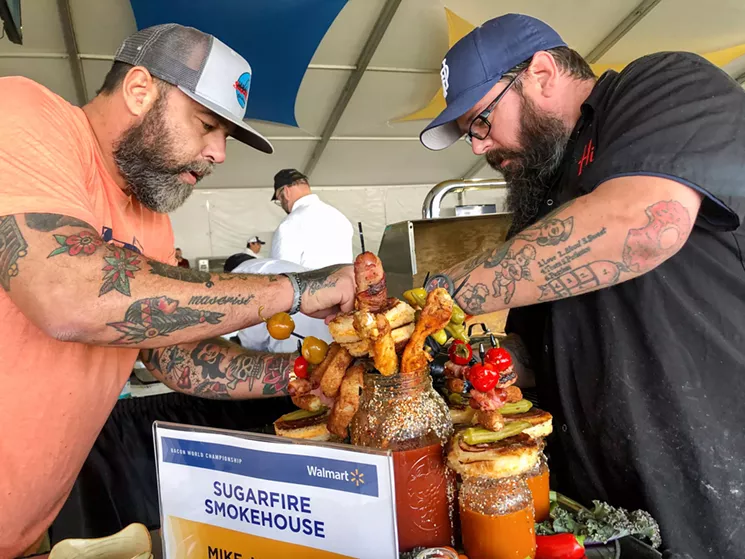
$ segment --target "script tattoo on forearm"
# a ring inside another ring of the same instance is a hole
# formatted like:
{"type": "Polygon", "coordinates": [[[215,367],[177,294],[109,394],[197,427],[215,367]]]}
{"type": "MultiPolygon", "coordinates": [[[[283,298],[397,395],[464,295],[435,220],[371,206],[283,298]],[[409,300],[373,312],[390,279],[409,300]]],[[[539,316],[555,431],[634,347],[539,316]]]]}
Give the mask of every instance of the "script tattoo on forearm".
{"type": "Polygon", "coordinates": [[[111,322],[107,324],[121,334],[119,338],[113,341],[113,345],[125,345],[138,343],[150,339],[160,337],[167,337],[170,333],[187,328],[204,324],[219,324],[225,314],[214,312],[194,309],[187,307],[179,307],[179,302],[164,296],[142,299],[133,303],[127,310],[123,321],[111,322]]]}
{"type": "Polygon", "coordinates": [[[337,280],[329,277],[335,272],[344,267],[344,265],[335,265],[319,269],[306,272],[298,273],[296,276],[302,294],[308,293],[310,295],[314,295],[320,290],[328,288],[332,288],[336,286],[337,280]]]}
{"type": "Polygon", "coordinates": [[[214,284],[210,273],[192,269],[172,266],[156,261],[148,260],[151,269],[149,273],[167,278],[191,283],[204,284],[207,288],[211,288],[214,284]]]}
{"type": "Polygon", "coordinates": [[[165,348],[142,351],[142,357],[147,367],[162,374],[165,381],[183,392],[209,398],[229,398],[235,390],[248,382],[248,391],[253,392],[256,383],[263,383],[262,394],[278,394],[286,389],[293,356],[289,354],[254,354],[221,339],[216,338],[199,342],[189,351],[178,345],[165,348]]]}
{"type": "Polygon", "coordinates": [[[6,292],[10,291],[10,280],[19,274],[18,260],[26,256],[27,254],[28,245],[21,232],[13,215],[0,217],[0,284],[6,292]]]}
{"type": "Polygon", "coordinates": [[[247,305],[254,299],[254,295],[250,294],[242,297],[240,296],[192,296],[189,301],[189,305],[247,305]]]}

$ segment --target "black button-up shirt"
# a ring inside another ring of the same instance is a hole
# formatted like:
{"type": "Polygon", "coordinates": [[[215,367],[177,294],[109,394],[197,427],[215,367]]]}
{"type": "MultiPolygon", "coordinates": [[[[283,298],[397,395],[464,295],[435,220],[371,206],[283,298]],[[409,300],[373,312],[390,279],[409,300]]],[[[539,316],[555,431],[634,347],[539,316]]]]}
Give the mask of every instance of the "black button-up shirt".
{"type": "Polygon", "coordinates": [[[599,291],[511,311],[507,329],[521,335],[533,358],[543,398],[554,415],[554,434],[548,448],[562,490],[585,501],[598,498],[623,507],[648,509],[661,524],[665,546],[695,557],[745,558],[745,267],[742,250],[745,242],[745,92],[730,77],[695,54],[661,53],[638,59],[622,71],[603,74],[583,106],[561,169],[544,203],[542,215],[616,177],[642,175],[670,178],[704,195],[691,237],[677,254],[641,277],[599,291]]]}

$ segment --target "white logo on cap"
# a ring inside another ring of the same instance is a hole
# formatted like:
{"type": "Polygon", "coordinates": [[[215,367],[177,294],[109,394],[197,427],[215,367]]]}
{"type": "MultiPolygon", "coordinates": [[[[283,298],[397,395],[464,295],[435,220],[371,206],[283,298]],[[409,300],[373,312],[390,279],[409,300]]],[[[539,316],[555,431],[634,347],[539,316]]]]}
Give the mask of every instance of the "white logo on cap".
{"type": "Polygon", "coordinates": [[[447,64],[446,59],[443,59],[442,64],[440,75],[442,83],[444,97],[447,98],[448,91],[449,85],[449,68],[447,64]]]}

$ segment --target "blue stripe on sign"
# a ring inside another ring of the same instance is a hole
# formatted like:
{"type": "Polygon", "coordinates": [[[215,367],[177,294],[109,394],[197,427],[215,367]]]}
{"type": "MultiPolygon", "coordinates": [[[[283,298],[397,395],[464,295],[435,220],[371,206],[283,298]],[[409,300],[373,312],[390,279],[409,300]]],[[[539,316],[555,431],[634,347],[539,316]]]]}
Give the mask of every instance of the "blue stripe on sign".
{"type": "Polygon", "coordinates": [[[252,478],[324,488],[371,496],[378,497],[377,466],[341,460],[268,452],[219,444],[163,437],[162,442],[162,457],[165,462],[237,474],[252,478]]]}

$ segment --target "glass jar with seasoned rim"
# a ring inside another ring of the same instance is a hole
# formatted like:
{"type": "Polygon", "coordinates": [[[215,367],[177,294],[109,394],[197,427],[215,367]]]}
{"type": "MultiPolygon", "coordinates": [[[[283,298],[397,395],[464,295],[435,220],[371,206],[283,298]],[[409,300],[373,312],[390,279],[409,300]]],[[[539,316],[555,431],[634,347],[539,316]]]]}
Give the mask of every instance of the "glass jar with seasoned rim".
{"type": "Polygon", "coordinates": [[[359,411],[351,424],[351,442],[356,445],[393,451],[399,549],[402,553],[418,547],[435,547],[452,545],[453,533],[453,514],[455,487],[453,474],[445,467],[444,446],[454,431],[446,403],[433,388],[430,374],[426,369],[413,374],[384,376],[376,372],[366,373],[359,411]]]}
{"type": "Polygon", "coordinates": [[[461,532],[463,544],[469,559],[517,559],[534,558],[536,549],[535,528],[535,520],[532,497],[524,476],[501,478],[464,476],[459,491],[459,507],[461,532]]]}

